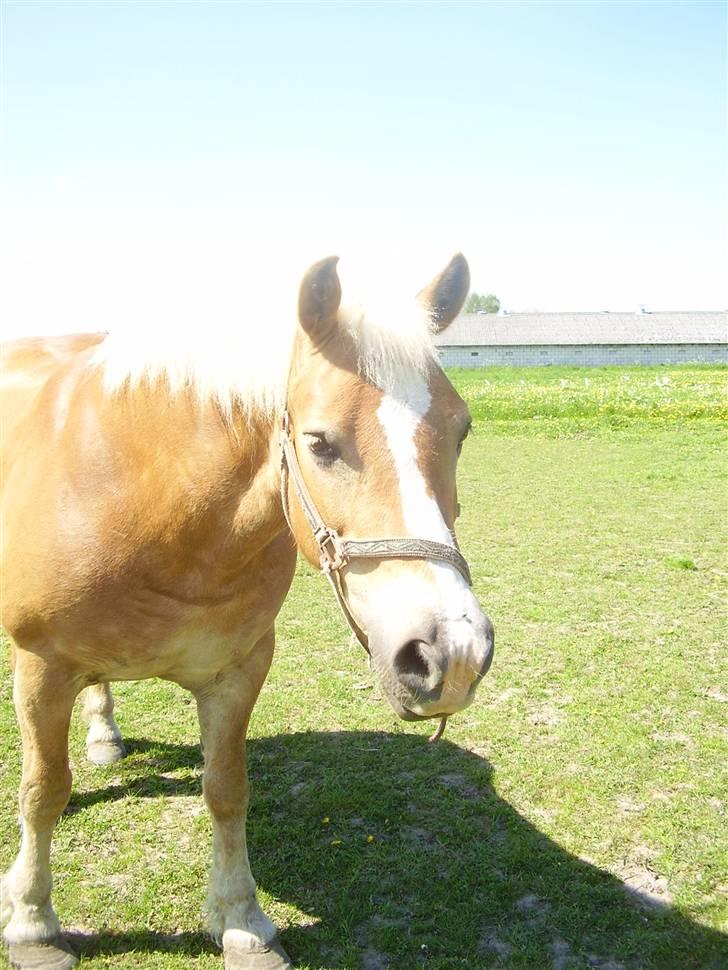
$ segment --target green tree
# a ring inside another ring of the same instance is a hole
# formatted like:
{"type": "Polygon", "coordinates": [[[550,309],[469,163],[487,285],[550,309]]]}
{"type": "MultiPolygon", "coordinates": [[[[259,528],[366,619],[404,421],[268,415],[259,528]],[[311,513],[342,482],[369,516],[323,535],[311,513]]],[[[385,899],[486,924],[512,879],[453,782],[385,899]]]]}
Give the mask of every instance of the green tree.
{"type": "Polygon", "coordinates": [[[496,295],[491,293],[487,294],[480,294],[474,291],[470,293],[465,305],[465,313],[497,313],[500,309],[500,302],[496,295]]]}

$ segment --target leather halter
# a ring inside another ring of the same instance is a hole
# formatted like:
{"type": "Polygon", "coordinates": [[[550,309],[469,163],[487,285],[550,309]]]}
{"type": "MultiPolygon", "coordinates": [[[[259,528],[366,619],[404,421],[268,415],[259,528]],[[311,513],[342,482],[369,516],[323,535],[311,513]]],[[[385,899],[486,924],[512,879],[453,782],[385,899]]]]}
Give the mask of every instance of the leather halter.
{"type": "Polygon", "coordinates": [[[292,531],[288,499],[288,479],[290,474],[300,503],[320,553],[320,567],[332,586],[338,603],[350,627],[366,651],[370,653],[367,636],[355,619],[349,607],[341,581],[340,571],[353,559],[412,559],[442,561],[456,568],[471,587],[472,582],[468,564],[456,546],[414,537],[403,537],[364,539],[343,539],[336,530],[326,526],[309,492],[304,480],[290,433],[290,420],[287,410],[283,411],[281,433],[281,496],[285,518],[292,531]]]}

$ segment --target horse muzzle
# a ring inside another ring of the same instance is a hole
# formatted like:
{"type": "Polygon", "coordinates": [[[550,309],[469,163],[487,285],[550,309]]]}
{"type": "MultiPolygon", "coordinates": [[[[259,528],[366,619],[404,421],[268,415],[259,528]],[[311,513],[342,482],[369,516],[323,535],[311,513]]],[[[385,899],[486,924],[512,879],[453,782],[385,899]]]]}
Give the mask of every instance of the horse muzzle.
{"type": "Polygon", "coordinates": [[[388,643],[377,637],[371,639],[372,654],[387,698],[397,714],[404,720],[417,720],[448,716],[462,710],[472,702],[477,687],[492,663],[494,648],[494,631],[490,619],[481,613],[476,622],[466,617],[455,621],[435,620],[394,639],[387,637],[388,643]]]}

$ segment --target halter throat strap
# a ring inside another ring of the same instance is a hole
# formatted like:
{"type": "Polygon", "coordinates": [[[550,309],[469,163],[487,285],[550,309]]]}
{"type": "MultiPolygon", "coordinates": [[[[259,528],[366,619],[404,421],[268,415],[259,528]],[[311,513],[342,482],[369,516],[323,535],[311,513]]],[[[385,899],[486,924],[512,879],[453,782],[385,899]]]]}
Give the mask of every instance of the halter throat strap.
{"type": "Polygon", "coordinates": [[[290,431],[290,420],[287,410],[284,410],[281,431],[281,496],[285,518],[292,532],[288,495],[289,475],[320,554],[320,568],[329,581],[345,619],[363,647],[369,653],[368,637],[355,619],[349,607],[341,581],[340,571],[353,559],[412,559],[444,562],[456,568],[471,587],[472,581],[468,565],[457,546],[414,537],[402,537],[363,539],[343,539],[336,530],[326,526],[310,494],[303,477],[290,431]]]}

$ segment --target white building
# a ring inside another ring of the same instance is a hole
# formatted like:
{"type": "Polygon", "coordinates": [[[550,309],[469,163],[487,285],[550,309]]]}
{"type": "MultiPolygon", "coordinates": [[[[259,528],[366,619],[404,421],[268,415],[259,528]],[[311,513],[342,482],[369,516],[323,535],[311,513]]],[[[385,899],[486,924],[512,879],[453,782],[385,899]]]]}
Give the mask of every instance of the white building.
{"type": "Polygon", "coordinates": [[[627,313],[606,311],[577,313],[531,313],[463,314],[435,339],[443,366],[474,368],[495,365],[529,366],[538,365],[573,365],[600,366],[612,364],[662,364],[695,362],[728,363],[728,313],[719,311],[649,312],[627,313]]]}

